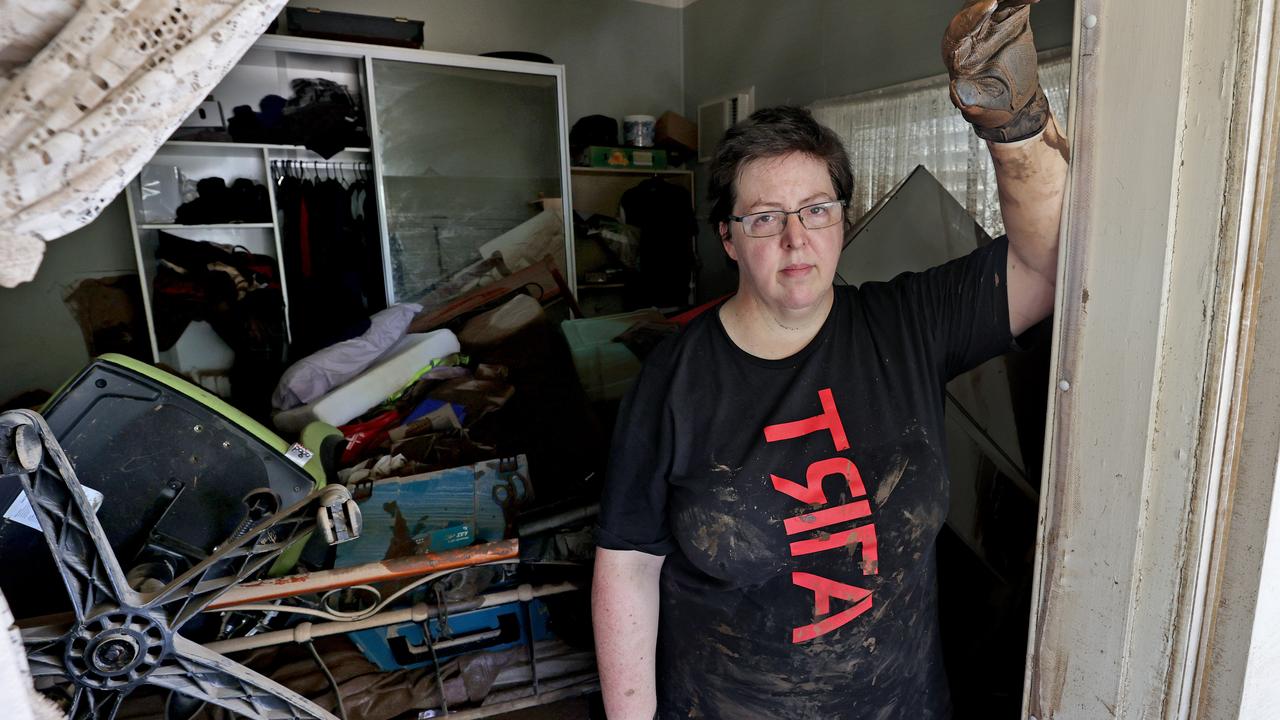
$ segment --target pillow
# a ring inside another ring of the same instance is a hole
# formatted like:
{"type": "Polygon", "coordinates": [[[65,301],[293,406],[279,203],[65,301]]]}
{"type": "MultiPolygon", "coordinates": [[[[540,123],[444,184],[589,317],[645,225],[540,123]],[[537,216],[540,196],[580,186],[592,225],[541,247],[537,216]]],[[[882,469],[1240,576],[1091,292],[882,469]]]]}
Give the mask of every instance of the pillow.
{"type": "Polygon", "coordinates": [[[419,304],[406,303],[394,305],[370,317],[370,327],[362,336],[343,341],[318,351],[296,362],[284,372],[272,396],[272,404],[276,409],[287,410],[313,401],[358,375],[380,358],[404,336],[411,321],[422,308],[419,304]]]}

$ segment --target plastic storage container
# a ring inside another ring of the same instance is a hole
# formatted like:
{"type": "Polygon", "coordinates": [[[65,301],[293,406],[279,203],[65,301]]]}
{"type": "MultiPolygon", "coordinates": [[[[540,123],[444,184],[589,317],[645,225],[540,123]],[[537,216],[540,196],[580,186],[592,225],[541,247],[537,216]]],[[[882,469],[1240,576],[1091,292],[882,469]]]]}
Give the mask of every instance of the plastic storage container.
{"type": "Polygon", "coordinates": [[[621,399],[641,369],[641,360],[624,344],[612,340],[638,322],[661,322],[665,318],[657,309],[651,308],[622,314],[563,321],[561,328],[568,342],[578,376],[588,398],[593,401],[621,399]]]}
{"type": "Polygon", "coordinates": [[[656,119],[650,115],[629,115],[624,117],[624,136],[626,145],[634,147],[653,147],[655,139],[655,131],[656,119]]]}

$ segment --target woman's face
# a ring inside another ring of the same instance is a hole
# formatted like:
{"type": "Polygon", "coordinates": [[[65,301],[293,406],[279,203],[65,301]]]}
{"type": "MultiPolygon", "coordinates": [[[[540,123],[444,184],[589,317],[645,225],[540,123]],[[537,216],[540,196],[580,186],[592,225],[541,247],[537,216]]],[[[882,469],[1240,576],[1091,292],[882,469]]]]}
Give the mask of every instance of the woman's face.
{"type": "MultiPolygon", "coordinates": [[[[788,218],[781,234],[769,237],[748,237],[741,222],[722,223],[720,229],[726,252],[739,264],[739,294],[745,294],[779,314],[791,314],[819,307],[830,292],[843,242],[844,222],[816,230],[806,229],[795,214],[788,218]]],[[[816,203],[837,200],[826,164],[813,156],[796,152],[784,156],[753,160],[743,165],[736,181],[736,202],[732,215],[739,216],[770,210],[793,211],[816,203]]]]}

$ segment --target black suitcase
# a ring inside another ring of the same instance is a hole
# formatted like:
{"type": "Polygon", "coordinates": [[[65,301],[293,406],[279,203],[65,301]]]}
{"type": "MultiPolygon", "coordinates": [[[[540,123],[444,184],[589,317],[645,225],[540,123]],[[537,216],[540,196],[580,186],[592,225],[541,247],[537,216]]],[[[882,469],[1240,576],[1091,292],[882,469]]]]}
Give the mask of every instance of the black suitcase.
{"type": "Polygon", "coordinates": [[[290,35],[421,49],[424,43],[424,22],[400,17],[392,18],[305,8],[287,7],[286,12],[287,29],[290,35]]]}

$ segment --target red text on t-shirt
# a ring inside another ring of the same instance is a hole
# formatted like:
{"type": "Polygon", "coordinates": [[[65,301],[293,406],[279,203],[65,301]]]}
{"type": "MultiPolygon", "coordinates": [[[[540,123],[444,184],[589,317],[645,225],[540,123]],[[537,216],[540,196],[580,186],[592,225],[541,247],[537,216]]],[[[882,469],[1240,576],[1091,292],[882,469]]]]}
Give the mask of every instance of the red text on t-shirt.
{"type": "MultiPolygon", "coordinates": [[[[784,528],[788,536],[811,534],[790,543],[790,554],[794,557],[836,549],[861,550],[861,570],[864,575],[878,575],[878,549],[874,521],[832,532],[825,528],[871,517],[872,511],[861,475],[852,460],[836,455],[812,463],[807,467],[804,484],[771,474],[773,489],[807,505],[826,505],[828,501],[823,486],[824,479],[837,475],[842,476],[848,484],[851,500],[844,504],[809,511],[784,520],[784,528]]],[[[792,572],[792,584],[812,591],[814,604],[814,622],[793,629],[792,643],[806,642],[842,626],[870,609],[872,605],[872,593],[868,590],[810,573],[792,572]],[[845,601],[847,606],[834,613],[831,607],[832,598],[845,601]]],[[[829,432],[836,453],[849,449],[849,443],[831,390],[827,388],[818,392],[822,413],[811,418],[768,426],[764,430],[766,443],[782,442],[821,432],[829,432]]]]}

